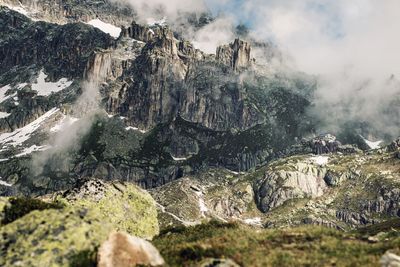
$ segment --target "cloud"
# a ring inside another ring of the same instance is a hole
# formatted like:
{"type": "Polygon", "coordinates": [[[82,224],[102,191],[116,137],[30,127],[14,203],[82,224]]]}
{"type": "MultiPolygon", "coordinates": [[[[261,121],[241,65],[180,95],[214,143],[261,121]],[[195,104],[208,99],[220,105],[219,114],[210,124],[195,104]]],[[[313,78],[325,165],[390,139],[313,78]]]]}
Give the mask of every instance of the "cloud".
{"type": "Polygon", "coordinates": [[[399,51],[400,43],[400,17],[397,12],[400,8],[400,2],[395,0],[376,1],[372,0],[357,0],[353,1],[337,0],[307,0],[303,1],[273,0],[249,0],[243,1],[238,16],[248,18],[252,28],[251,37],[260,40],[272,40],[282,51],[293,59],[293,68],[319,77],[319,86],[316,94],[315,107],[312,112],[323,120],[326,129],[334,129],[339,127],[347,121],[355,120],[372,124],[373,128],[383,133],[395,136],[400,134],[398,116],[400,109],[397,100],[400,96],[400,87],[397,79],[400,75],[400,55],[399,51]]]}
{"type": "Polygon", "coordinates": [[[161,19],[165,17],[170,21],[168,22],[173,22],[180,17],[181,14],[190,12],[197,13],[201,13],[207,11],[207,8],[203,0],[167,0],[169,1],[161,0],[112,0],[112,1],[126,4],[127,3],[133,7],[137,14],[140,23],[146,23],[150,20],[157,20],[161,19]]]}
{"type": "Polygon", "coordinates": [[[219,17],[209,24],[201,28],[193,33],[192,36],[184,36],[192,41],[193,45],[198,49],[210,54],[215,54],[217,46],[229,43],[233,41],[235,37],[234,28],[234,22],[232,17],[219,17]]]}

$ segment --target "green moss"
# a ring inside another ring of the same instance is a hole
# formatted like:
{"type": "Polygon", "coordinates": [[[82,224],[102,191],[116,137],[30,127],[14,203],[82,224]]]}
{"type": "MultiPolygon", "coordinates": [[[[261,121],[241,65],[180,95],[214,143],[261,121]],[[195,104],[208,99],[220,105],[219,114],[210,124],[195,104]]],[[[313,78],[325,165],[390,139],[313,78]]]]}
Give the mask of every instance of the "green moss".
{"type": "Polygon", "coordinates": [[[159,232],[159,229],[157,217],[157,211],[154,200],[147,192],[132,184],[108,184],[104,196],[99,201],[88,197],[71,202],[71,206],[85,207],[89,209],[98,208],[103,218],[111,222],[117,230],[124,231],[136,236],[150,239],[159,232]]]}
{"type": "Polygon", "coordinates": [[[4,226],[0,230],[0,266],[72,266],[86,266],[88,257],[82,255],[88,255],[95,252],[102,242],[106,240],[109,234],[112,230],[112,225],[103,220],[98,209],[90,209],[69,207],[61,210],[56,209],[36,210],[4,226]],[[82,265],[78,263],[82,260],[82,265]]]}

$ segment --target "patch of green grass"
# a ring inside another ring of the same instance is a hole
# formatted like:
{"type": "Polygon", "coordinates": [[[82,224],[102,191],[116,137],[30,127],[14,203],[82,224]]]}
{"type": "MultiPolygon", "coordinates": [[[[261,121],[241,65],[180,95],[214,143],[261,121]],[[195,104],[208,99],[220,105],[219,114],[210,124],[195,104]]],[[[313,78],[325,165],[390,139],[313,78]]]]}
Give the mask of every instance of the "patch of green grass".
{"type": "Polygon", "coordinates": [[[305,226],[287,229],[270,229],[256,230],[250,227],[236,224],[224,224],[213,222],[212,223],[186,228],[181,228],[170,231],[163,231],[153,242],[170,266],[195,266],[205,259],[210,257],[219,258],[228,258],[233,260],[241,266],[378,266],[380,257],[388,250],[399,248],[400,244],[400,237],[394,237],[378,243],[370,243],[355,233],[347,233],[332,229],[314,226],[305,226]]]}
{"type": "Polygon", "coordinates": [[[38,199],[26,198],[19,198],[13,197],[8,200],[9,204],[5,206],[3,211],[4,215],[0,225],[5,225],[14,221],[24,216],[32,211],[37,210],[56,209],[60,209],[65,206],[60,203],[50,203],[44,202],[38,199]]]}

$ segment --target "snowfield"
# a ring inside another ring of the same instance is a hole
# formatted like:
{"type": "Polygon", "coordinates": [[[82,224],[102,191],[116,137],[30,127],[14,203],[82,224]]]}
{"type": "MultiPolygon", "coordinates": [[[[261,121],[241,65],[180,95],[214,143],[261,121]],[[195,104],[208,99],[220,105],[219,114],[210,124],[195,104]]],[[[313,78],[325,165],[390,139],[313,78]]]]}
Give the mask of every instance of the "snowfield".
{"type": "Polygon", "coordinates": [[[7,118],[10,114],[11,113],[1,112],[0,113],[0,119],[3,118],[7,118]]]}
{"type": "Polygon", "coordinates": [[[318,155],[320,156],[315,156],[310,159],[316,164],[322,166],[327,164],[329,159],[329,156],[322,156],[318,155]]]}
{"type": "Polygon", "coordinates": [[[32,90],[33,90],[37,91],[39,96],[47,96],[54,92],[55,93],[65,89],[70,86],[73,82],[69,81],[65,78],[63,78],[56,82],[46,82],[45,80],[48,76],[41,70],[37,79],[36,83],[32,84],[32,90]]]}
{"type": "Polygon", "coordinates": [[[96,19],[89,21],[87,24],[91,25],[96,28],[97,28],[102,31],[109,34],[110,35],[115,39],[119,37],[122,30],[120,28],[108,23],[106,23],[98,19],[96,19]]]}
{"type": "Polygon", "coordinates": [[[11,86],[9,85],[7,85],[0,88],[0,103],[10,98],[12,96],[8,95],[10,96],[6,96],[6,92],[10,89],[11,89],[11,86]]]}
{"type": "Polygon", "coordinates": [[[375,142],[367,140],[367,139],[360,135],[360,136],[364,141],[370,148],[371,149],[378,149],[382,146],[380,145],[384,142],[381,140],[375,141],[375,142]]]}
{"type": "Polygon", "coordinates": [[[2,148],[0,151],[4,149],[5,147],[14,146],[18,146],[22,144],[30,138],[31,136],[43,123],[57,112],[60,110],[57,108],[53,108],[37,119],[29,124],[10,133],[6,133],[0,134],[0,146],[1,144],[2,148]]]}

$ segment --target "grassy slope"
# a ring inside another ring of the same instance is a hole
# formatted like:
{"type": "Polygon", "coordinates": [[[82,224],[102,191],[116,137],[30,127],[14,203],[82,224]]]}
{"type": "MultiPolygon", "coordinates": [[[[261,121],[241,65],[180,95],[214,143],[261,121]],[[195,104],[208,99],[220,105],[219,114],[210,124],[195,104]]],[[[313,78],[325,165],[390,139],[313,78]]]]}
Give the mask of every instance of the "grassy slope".
{"type": "Polygon", "coordinates": [[[400,253],[400,233],[393,228],[400,230],[399,223],[397,220],[394,224],[382,226],[382,230],[388,232],[380,237],[380,242],[370,243],[367,238],[371,234],[376,234],[366,229],[362,232],[347,233],[331,229],[313,226],[285,229],[259,230],[233,224],[220,224],[215,222],[188,228],[175,229],[169,232],[165,232],[155,239],[154,243],[170,266],[196,266],[203,260],[207,258],[230,258],[242,266],[379,266],[379,259],[388,249],[396,253],[400,253]]]}

